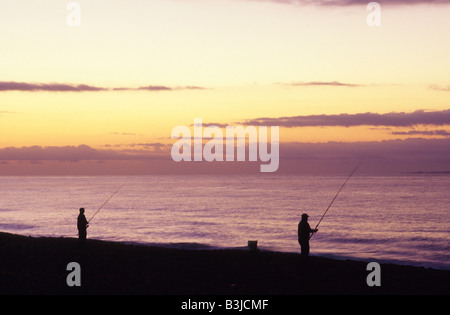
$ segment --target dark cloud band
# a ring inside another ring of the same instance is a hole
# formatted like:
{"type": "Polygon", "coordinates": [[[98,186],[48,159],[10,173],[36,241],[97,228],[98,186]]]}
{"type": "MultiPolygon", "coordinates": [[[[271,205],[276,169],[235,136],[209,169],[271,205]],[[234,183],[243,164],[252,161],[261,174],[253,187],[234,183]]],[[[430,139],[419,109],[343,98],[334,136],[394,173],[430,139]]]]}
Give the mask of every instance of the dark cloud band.
{"type": "Polygon", "coordinates": [[[315,115],[269,118],[259,118],[245,121],[239,123],[246,125],[266,126],[270,125],[290,128],[297,127],[311,127],[334,126],[348,127],[357,126],[381,126],[404,127],[409,127],[417,125],[434,125],[439,126],[446,125],[450,125],[450,109],[439,111],[429,111],[419,110],[409,113],[402,112],[396,113],[395,112],[382,114],[374,113],[343,114],[333,115],[315,115]]]}
{"type": "Polygon", "coordinates": [[[76,85],[72,84],[54,83],[30,83],[22,82],[0,81],[0,92],[12,91],[35,92],[87,92],[110,91],[165,91],[188,90],[201,90],[206,88],[195,86],[188,86],[172,87],[160,85],[151,85],[134,88],[120,87],[110,88],[100,87],[83,84],[76,85]]]}

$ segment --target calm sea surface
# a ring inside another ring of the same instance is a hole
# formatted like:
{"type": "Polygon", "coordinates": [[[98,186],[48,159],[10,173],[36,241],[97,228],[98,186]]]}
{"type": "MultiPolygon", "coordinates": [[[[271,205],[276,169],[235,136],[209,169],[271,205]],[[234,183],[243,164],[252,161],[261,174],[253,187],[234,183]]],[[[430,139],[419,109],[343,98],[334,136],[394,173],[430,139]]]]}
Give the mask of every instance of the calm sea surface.
{"type": "MultiPolygon", "coordinates": [[[[35,236],[77,237],[76,222],[79,207],[85,207],[88,221],[104,202],[120,187],[124,185],[92,220],[88,232],[88,238],[190,248],[246,248],[248,240],[258,240],[259,249],[287,252],[300,252],[297,240],[297,225],[302,213],[308,213],[311,227],[315,226],[347,176],[205,176],[67,177],[0,177],[0,231],[35,236]]],[[[450,269],[450,175],[423,175],[403,176],[355,176],[351,178],[319,226],[319,231],[311,240],[311,254],[339,258],[348,258],[384,262],[391,262],[444,269],[450,269]]]]}

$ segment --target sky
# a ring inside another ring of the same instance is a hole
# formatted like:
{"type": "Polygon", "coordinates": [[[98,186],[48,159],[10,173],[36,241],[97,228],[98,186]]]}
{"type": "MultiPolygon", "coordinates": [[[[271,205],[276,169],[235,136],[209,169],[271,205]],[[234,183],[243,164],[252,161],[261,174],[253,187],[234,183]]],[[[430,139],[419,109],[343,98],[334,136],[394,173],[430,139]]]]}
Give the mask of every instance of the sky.
{"type": "Polygon", "coordinates": [[[351,0],[323,1],[287,0],[89,0],[72,1],[50,0],[1,0],[0,6],[0,175],[67,175],[183,173],[243,173],[256,171],[261,163],[233,162],[174,162],[170,154],[173,143],[171,132],[177,125],[193,128],[194,118],[202,118],[203,126],[214,125],[224,128],[230,125],[279,126],[280,162],[279,173],[348,172],[357,161],[364,160],[367,172],[450,172],[450,40],[450,1],[379,1],[379,12],[368,11],[368,1],[351,0]],[[368,15],[378,13],[380,25],[369,26],[368,15]]]}

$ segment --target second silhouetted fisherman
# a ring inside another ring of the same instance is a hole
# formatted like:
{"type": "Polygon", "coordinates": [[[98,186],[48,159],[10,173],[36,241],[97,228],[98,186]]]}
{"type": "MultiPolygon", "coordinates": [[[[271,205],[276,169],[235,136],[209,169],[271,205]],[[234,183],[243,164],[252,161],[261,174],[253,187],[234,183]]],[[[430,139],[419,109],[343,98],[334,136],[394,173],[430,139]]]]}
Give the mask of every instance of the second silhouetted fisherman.
{"type": "Polygon", "coordinates": [[[79,239],[83,241],[86,240],[87,234],[88,221],[87,220],[84,214],[85,209],[84,208],[80,208],[79,210],[79,214],[77,219],[77,223],[78,233],[79,239]]]}
{"type": "Polygon", "coordinates": [[[309,243],[310,235],[318,231],[318,229],[312,229],[307,221],[309,216],[305,213],[301,215],[301,220],[298,225],[298,241],[300,245],[301,249],[301,255],[306,258],[309,254],[310,248],[309,243]]]}

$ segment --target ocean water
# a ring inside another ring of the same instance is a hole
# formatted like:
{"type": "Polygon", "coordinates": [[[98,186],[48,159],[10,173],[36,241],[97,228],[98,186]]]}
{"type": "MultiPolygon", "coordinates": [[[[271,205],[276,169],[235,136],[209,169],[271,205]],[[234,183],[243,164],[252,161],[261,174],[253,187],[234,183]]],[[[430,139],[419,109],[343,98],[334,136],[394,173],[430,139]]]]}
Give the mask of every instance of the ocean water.
{"type": "MultiPolygon", "coordinates": [[[[86,177],[0,177],[0,231],[33,236],[77,237],[76,221],[79,207],[85,207],[88,221],[99,208],[119,187],[123,186],[93,218],[88,229],[88,238],[195,249],[208,248],[246,248],[248,240],[258,240],[258,249],[286,252],[299,252],[297,237],[297,225],[302,213],[308,213],[310,226],[314,228],[347,176],[278,176],[261,174],[252,176],[152,176],[112,177],[108,176],[86,177]]],[[[319,226],[319,231],[311,240],[311,254],[341,259],[358,259],[367,261],[390,262],[450,270],[450,193],[450,175],[419,174],[398,176],[353,176],[337,198],[319,226]]]]}

